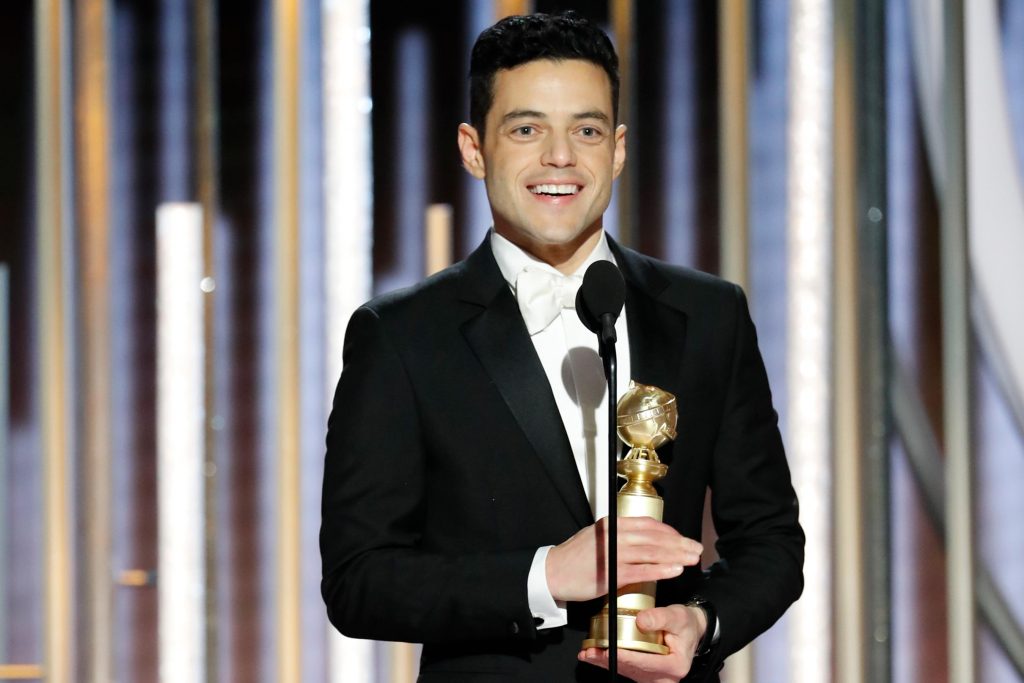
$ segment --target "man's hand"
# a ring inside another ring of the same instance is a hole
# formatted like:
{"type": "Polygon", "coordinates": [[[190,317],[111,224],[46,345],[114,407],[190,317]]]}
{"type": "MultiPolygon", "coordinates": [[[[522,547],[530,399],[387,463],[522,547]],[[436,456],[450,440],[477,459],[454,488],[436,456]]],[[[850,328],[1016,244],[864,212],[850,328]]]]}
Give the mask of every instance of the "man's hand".
{"type": "MultiPolygon", "coordinates": [[[[683,572],[683,567],[698,564],[702,550],[701,544],[680,534],[672,527],[649,517],[622,517],[618,519],[617,580],[618,587],[640,582],[674,578],[683,572]]],[[[548,587],[554,599],[564,601],[587,601],[607,594],[606,517],[596,523],[581,530],[565,542],[552,548],[547,555],[545,570],[548,587]]]]}
{"type": "MultiPolygon", "coordinates": [[[[660,630],[665,632],[665,644],[671,649],[668,655],[649,654],[618,648],[618,673],[638,683],[676,683],[689,673],[696,648],[708,626],[704,611],[698,608],[679,605],[672,605],[666,607],[644,610],[637,615],[637,625],[643,632],[651,632],[660,630]]],[[[579,651],[578,660],[608,669],[608,650],[594,648],[579,651]]]]}

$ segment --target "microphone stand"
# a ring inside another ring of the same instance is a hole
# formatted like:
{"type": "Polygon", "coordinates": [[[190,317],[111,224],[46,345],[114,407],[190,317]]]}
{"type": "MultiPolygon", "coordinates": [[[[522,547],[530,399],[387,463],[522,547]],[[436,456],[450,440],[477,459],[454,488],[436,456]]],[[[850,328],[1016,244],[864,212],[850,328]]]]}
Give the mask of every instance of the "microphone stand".
{"type": "Polygon", "coordinates": [[[617,617],[617,495],[617,456],[619,449],[617,435],[617,402],[616,379],[617,364],[615,351],[616,335],[615,324],[625,302],[625,283],[619,270],[613,262],[598,260],[588,267],[576,297],[577,311],[585,327],[597,334],[608,388],[608,507],[607,538],[608,622],[606,635],[608,639],[608,667],[611,681],[617,681],[617,642],[618,638],[617,617]]]}
{"type": "Polygon", "coordinates": [[[617,399],[616,384],[617,362],[615,343],[617,338],[614,327],[615,317],[607,314],[602,317],[602,331],[599,337],[599,351],[602,358],[607,381],[608,411],[608,515],[607,568],[608,588],[608,658],[610,679],[613,683],[617,678],[617,505],[616,489],[617,485],[617,456],[618,450],[617,427],[617,399]]]}

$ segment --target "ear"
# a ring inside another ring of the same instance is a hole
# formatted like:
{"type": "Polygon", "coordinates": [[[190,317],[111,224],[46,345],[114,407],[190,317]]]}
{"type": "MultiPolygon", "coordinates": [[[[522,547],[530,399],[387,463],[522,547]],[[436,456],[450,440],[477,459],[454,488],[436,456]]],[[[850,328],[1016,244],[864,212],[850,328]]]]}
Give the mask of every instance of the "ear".
{"type": "Polygon", "coordinates": [[[474,127],[466,123],[461,123],[458,128],[458,144],[464,168],[475,178],[482,180],[485,176],[485,165],[481,147],[479,134],[474,127]]]}
{"type": "Polygon", "coordinates": [[[615,129],[613,160],[613,178],[617,178],[623,169],[626,159],[626,126],[621,124],[615,129]]]}

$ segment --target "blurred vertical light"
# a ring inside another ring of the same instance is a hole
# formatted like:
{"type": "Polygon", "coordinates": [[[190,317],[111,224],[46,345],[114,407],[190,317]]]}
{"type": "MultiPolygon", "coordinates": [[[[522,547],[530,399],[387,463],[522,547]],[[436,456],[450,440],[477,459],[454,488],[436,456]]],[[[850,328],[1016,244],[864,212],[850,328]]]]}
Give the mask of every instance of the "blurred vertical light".
{"type": "MultiPolygon", "coordinates": [[[[164,57],[164,86],[179,103],[190,103],[193,120],[192,153],[179,160],[186,172],[175,173],[175,178],[187,175],[188,163],[194,159],[195,198],[203,209],[203,296],[204,360],[204,467],[204,566],[206,623],[205,650],[206,681],[225,679],[221,644],[228,630],[218,616],[225,591],[221,589],[224,549],[220,508],[221,496],[218,421],[218,399],[222,373],[217,370],[226,363],[217,363],[223,355],[218,345],[218,315],[225,310],[217,302],[229,300],[222,294],[215,294],[217,279],[223,271],[218,268],[216,241],[219,198],[219,138],[217,106],[218,66],[216,56],[218,44],[216,2],[197,2],[191,8],[191,18],[185,9],[164,6],[163,11],[170,20],[164,26],[163,39],[170,48],[187,53],[187,43],[190,33],[194,43],[191,70],[195,82],[191,101],[178,90],[178,83],[187,78],[190,69],[180,67],[174,57],[164,57]]],[[[165,144],[178,137],[183,123],[172,119],[164,122],[165,144]]],[[[169,194],[173,189],[168,169],[164,171],[162,200],[171,200],[177,198],[169,194]]],[[[169,154],[170,150],[163,148],[162,154],[169,154]]]]}
{"type": "Polygon", "coordinates": [[[865,474],[864,459],[864,385],[861,381],[865,359],[862,353],[862,334],[866,335],[868,322],[862,314],[859,274],[863,265],[860,256],[863,238],[858,229],[858,165],[866,159],[858,159],[857,98],[858,64],[856,60],[857,17],[853,0],[835,0],[834,97],[833,183],[834,205],[834,307],[833,312],[834,406],[833,410],[834,456],[834,518],[835,552],[834,594],[836,683],[859,683],[865,680],[866,647],[865,628],[866,571],[864,533],[865,474]]]}
{"type": "Polygon", "coordinates": [[[302,680],[323,683],[329,679],[328,632],[324,627],[324,605],[320,590],[321,566],[319,551],[319,537],[324,458],[324,432],[328,413],[324,397],[327,321],[325,317],[324,202],[324,150],[323,129],[324,115],[322,6],[320,2],[303,2],[300,11],[300,105],[298,114],[299,138],[299,182],[298,202],[301,227],[299,238],[299,286],[302,293],[297,307],[300,330],[298,342],[300,358],[299,369],[302,409],[299,414],[300,460],[299,478],[301,627],[302,680]]]}
{"type": "MultiPolygon", "coordinates": [[[[720,85],[719,96],[719,175],[720,243],[719,272],[725,278],[741,286],[751,295],[749,257],[750,223],[749,217],[750,197],[750,173],[749,114],[751,13],[747,0],[721,0],[718,7],[718,72],[720,85]]],[[[750,683],[754,678],[754,643],[731,655],[726,663],[724,674],[729,683],[750,683]]],[[[705,530],[710,522],[710,510],[705,510],[705,530]]],[[[713,538],[705,532],[706,544],[713,538]]]]}
{"type": "MultiPolygon", "coordinates": [[[[372,224],[373,210],[370,113],[372,108],[369,79],[370,33],[368,0],[322,0],[323,53],[324,201],[326,322],[325,397],[328,406],[340,373],[345,329],[352,311],[370,297],[372,273],[372,224]]],[[[373,641],[349,639],[330,626],[330,679],[336,683],[372,683],[375,679],[375,649],[373,641]]]]}
{"type": "Polygon", "coordinates": [[[204,361],[203,304],[200,283],[203,277],[202,209],[199,204],[167,203],[157,208],[158,326],[158,481],[159,561],[158,565],[160,677],[165,682],[202,681],[205,673],[204,484],[204,361]]]}
{"type": "Polygon", "coordinates": [[[720,274],[747,290],[749,286],[749,210],[750,203],[748,118],[750,108],[748,104],[749,78],[750,11],[746,0],[720,2],[718,22],[719,46],[719,125],[721,132],[719,147],[720,164],[719,179],[721,237],[720,260],[720,274]]]}
{"type": "MultiPolygon", "coordinates": [[[[948,656],[950,680],[966,683],[977,679],[977,609],[974,593],[976,587],[974,497],[973,381],[971,363],[973,354],[969,314],[969,292],[980,280],[969,271],[969,251],[975,246],[968,241],[968,203],[965,47],[965,3],[961,0],[943,0],[943,138],[946,142],[943,159],[945,172],[940,191],[940,245],[942,329],[943,447],[945,458],[945,518],[948,656]]],[[[988,139],[976,134],[970,138],[974,144],[998,143],[998,139],[988,139]]],[[[996,249],[1013,249],[1000,233],[996,249]]],[[[992,198],[999,204],[1006,205],[1008,197],[1002,194],[992,198]]],[[[1019,261],[1010,260],[1011,271],[1019,269],[1019,261]]],[[[981,80],[991,78],[990,72],[985,72],[981,80]]]]}
{"type": "MultiPolygon", "coordinates": [[[[9,272],[7,264],[0,264],[0,510],[7,511],[7,487],[9,412],[9,272]]],[[[7,605],[7,592],[8,530],[9,518],[6,514],[0,524],[0,605],[7,605]]],[[[7,628],[8,610],[0,608],[0,662],[6,661],[7,643],[7,628]]]]}
{"type": "Polygon", "coordinates": [[[452,261],[452,241],[453,237],[452,214],[452,206],[447,204],[432,204],[426,208],[425,221],[426,228],[425,269],[427,275],[431,275],[451,265],[452,261]]]}
{"type": "Polygon", "coordinates": [[[324,172],[327,314],[329,319],[327,353],[327,397],[331,397],[341,368],[341,354],[347,320],[355,308],[369,298],[372,274],[372,215],[373,201],[371,148],[369,64],[370,27],[367,1],[325,0],[322,7],[324,35],[324,127],[325,149],[324,172]]]}
{"type": "MultiPolygon", "coordinates": [[[[636,41],[635,9],[633,0],[609,0],[608,7],[612,28],[613,40],[618,53],[620,82],[618,120],[629,126],[637,120],[636,60],[634,56],[636,41]]],[[[613,202],[605,213],[605,228],[626,246],[635,246],[637,193],[636,176],[636,164],[626,164],[619,175],[613,202]]]]}
{"type": "MultiPolygon", "coordinates": [[[[693,98],[695,74],[693,55],[694,30],[693,9],[690,3],[673,2],[665,4],[662,28],[665,53],[660,107],[664,130],[672,131],[688,144],[694,139],[694,115],[693,98]]],[[[663,255],[670,262],[689,265],[696,265],[695,244],[695,213],[693,188],[697,186],[694,171],[694,155],[685,153],[664,153],[660,158],[663,191],[659,193],[664,206],[663,255]]],[[[627,154],[629,137],[627,133],[627,154]]]]}
{"type": "Polygon", "coordinates": [[[494,0],[495,11],[495,20],[514,15],[525,15],[533,13],[533,0],[494,0]]]}
{"type": "Polygon", "coordinates": [[[395,224],[393,242],[396,248],[392,265],[385,271],[378,269],[373,282],[374,291],[380,293],[413,284],[422,278],[424,254],[424,210],[429,202],[430,180],[429,168],[430,148],[434,133],[430,107],[424,105],[432,100],[432,57],[429,33],[421,26],[408,26],[398,31],[396,36],[393,80],[396,123],[394,133],[396,148],[402,152],[394,163],[398,186],[401,190],[394,199],[395,209],[395,224]]]}
{"type": "Polygon", "coordinates": [[[159,140],[159,198],[163,201],[183,201],[191,195],[189,173],[190,163],[196,147],[191,146],[189,118],[193,113],[192,103],[189,44],[189,16],[191,8],[188,3],[163,2],[159,6],[159,60],[157,86],[160,105],[158,111],[160,133],[159,140]]]}
{"type": "MultiPolygon", "coordinates": [[[[972,286],[970,310],[977,347],[974,360],[973,401],[975,445],[975,550],[980,565],[978,574],[988,570],[1001,588],[1008,613],[1016,616],[1016,632],[1021,634],[1024,611],[1024,593],[1013,588],[1024,584],[1024,538],[1016,526],[1003,521],[1022,518],[1024,501],[1019,494],[1019,482],[1024,480],[1024,324],[1018,293],[1024,285],[1024,272],[1020,268],[1020,256],[1024,251],[1024,133],[1024,98],[1020,86],[1024,72],[1024,3],[1018,1],[1001,7],[993,3],[965,4],[965,62],[969,238],[972,286]]],[[[982,603],[981,615],[988,624],[979,644],[978,680],[1013,680],[1008,672],[1002,679],[997,673],[1001,657],[992,657],[986,630],[994,631],[1012,661],[1018,662],[1018,678],[1024,677],[1024,638],[1019,638],[1015,649],[999,634],[1010,631],[996,625],[982,603]]]]}
{"type": "MultiPolygon", "coordinates": [[[[916,264],[922,262],[914,236],[920,203],[915,179],[920,167],[915,155],[917,148],[917,103],[913,93],[912,45],[908,2],[902,0],[886,4],[886,105],[887,187],[888,312],[892,365],[914,370],[919,359],[915,308],[919,297],[916,264]]],[[[926,573],[919,570],[920,552],[915,537],[919,503],[908,454],[901,439],[894,439],[890,452],[892,480],[890,498],[892,565],[891,650],[904,655],[893,657],[892,681],[909,681],[928,677],[918,664],[922,655],[906,656],[906,653],[925,653],[927,633],[916,625],[926,612],[918,602],[925,593],[919,585],[926,573]]]]}
{"type": "Polygon", "coordinates": [[[44,575],[44,664],[48,682],[61,683],[72,680],[76,642],[74,613],[74,562],[72,548],[72,467],[68,459],[73,447],[73,413],[70,402],[73,386],[72,360],[75,346],[70,342],[73,314],[70,269],[72,206],[69,180],[71,167],[69,9],[60,0],[35,0],[35,144],[36,299],[39,376],[39,403],[44,511],[42,564],[44,575]]]}
{"type": "Polygon", "coordinates": [[[109,73],[113,55],[110,8],[106,0],[89,0],[75,3],[74,25],[75,55],[75,108],[78,133],[75,137],[77,228],[79,242],[77,287],[81,303],[77,338],[83,361],[79,369],[82,401],[81,446],[79,458],[80,501],[76,509],[84,517],[81,571],[83,577],[83,659],[89,680],[111,680],[114,672],[113,660],[114,640],[112,573],[112,443],[111,382],[113,374],[111,360],[111,279],[110,260],[112,116],[109,73]]]}
{"type": "MultiPolygon", "coordinates": [[[[492,221],[490,209],[485,190],[484,183],[473,177],[468,173],[460,173],[460,192],[462,199],[462,215],[457,217],[456,229],[460,232],[454,239],[455,243],[462,245],[462,252],[476,247],[480,242],[484,233],[492,221]]],[[[469,58],[473,44],[480,33],[494,22],[498,11],[493,0],[471,0],[467,5],[465,16],[465,41],[462,48],[461,74],[469,74],[469,58]]],[[[464,97],[463,120],[468,122],[468,97],[464,97]]]]}
{"type": "Polygon", "coordinates": [[[788,202],[789,206],[788,337],[789,443],[794,482],[801,504],[800,519],[807,536],[803,596],[794,607],[791,637],[792,680],[797,683],[827,681],[831,676],[831,606],[830,573],[831,535],[829,347],[830,257],[830,184],[832,163],[830,141],[832,97],[831,8],[828,0],[795,0],[791,5],[789,160],[788,202]]]}
{"type": "Polygon", "coordinates": [[[273,166],[270,175],[272,184],[273,318],[272,346],[273,350],[274,470],[276,539],[275,550],[275,627],[277,682],[296,683],[302,680],[301,585],[301,543],[300,418],[301,386],[299,253],[301,229],[301,216],[299,204],[300,164],[300,113],[301,25],[300,0],[272,0],[272,114],[273,166]]]}

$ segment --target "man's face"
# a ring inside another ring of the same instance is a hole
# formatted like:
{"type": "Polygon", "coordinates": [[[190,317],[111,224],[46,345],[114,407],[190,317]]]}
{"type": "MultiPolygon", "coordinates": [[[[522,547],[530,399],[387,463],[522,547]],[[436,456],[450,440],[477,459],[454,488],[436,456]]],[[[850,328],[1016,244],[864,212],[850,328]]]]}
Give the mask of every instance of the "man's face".
{"type": "Polygon", "coordinates": [[[613,179],[619,175],[625,160],[625,126],[614,129],[610,81],[601,67],[584,60],[538,60],[495,73],[492,105],[486,117],[486,136],[481,148],[476,130],[464,123],[459,130],[459,142],[466,170],[484,180],[497,232],[541,259],[552,250],[574,253],[601,229],[603,214],[609,204],[613,179]]]}

